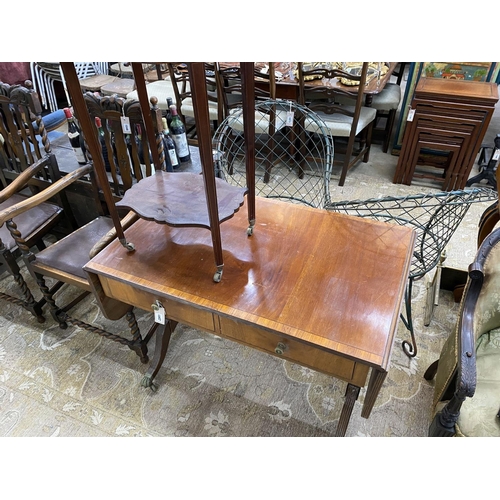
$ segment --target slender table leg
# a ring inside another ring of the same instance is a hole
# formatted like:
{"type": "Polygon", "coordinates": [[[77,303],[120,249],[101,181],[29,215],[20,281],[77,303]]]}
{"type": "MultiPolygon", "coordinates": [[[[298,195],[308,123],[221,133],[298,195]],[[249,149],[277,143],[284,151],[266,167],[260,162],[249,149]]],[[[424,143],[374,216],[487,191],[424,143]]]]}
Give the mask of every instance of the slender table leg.
{"type": "Polygon", "coordinates": [[[372,368],[370,379],[367,389],[361,414],[362,417],[367,418],[369,417],[382,385],[387,375],[387,371],[379,370],[372,368]]]}
{"type": "Polygon", "coordinates": [[[141,382],[141,386],[150,388],[154,391],[156,391],[158,386],[152,381],[161,367],[165,357],[171,336],[178,323],[174,321],[169,320],[163,325],[156,329],[155,348],[154,356],[148,369],[141,382]]]}
{"type": "Polygon", "coordinates": [[[354,404],[358,397],[360,391],[360,387],[355,386],[351,384],[348,384],[346,391],[345,401],[342,409],[339,421],[336,432],[336,437],[344,437],[347,429],[354,404]]]}

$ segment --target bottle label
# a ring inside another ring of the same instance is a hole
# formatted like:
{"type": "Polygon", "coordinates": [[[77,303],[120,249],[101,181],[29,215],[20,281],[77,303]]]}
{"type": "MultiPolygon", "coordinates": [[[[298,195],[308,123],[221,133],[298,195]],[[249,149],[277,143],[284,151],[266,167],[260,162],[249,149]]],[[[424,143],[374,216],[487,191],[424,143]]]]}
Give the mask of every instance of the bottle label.
{"type": "Polygon", "coordinates": [[[86,159],[81,148],[73,148],[74,151],[77,159],[78,163],[83,164],[85,164],[86,163],[86,159]]]}
{"type": "Polygon", "coordinates": [[[67,135],[69,139],[73,139],[74,138],[79,137],[79,135],[78,131],[74,132],[70,132],[68,131],[67,135]]]}
{"type": "Polygon", "coordinates": [[[178,165],[179,164],[177,156],[176,151],[171,149],[168,149],[169,156],[173,167],[178,165]]]}
{"type": "Polygon", "coordinates": [[[177,148],[178,155],[180,158],[188,156],[190,154],[189,151],[188,145],[187,138],[185,134],[181,134],[177,135],[172,133],[172,137],[174,141],[177,148]]]}

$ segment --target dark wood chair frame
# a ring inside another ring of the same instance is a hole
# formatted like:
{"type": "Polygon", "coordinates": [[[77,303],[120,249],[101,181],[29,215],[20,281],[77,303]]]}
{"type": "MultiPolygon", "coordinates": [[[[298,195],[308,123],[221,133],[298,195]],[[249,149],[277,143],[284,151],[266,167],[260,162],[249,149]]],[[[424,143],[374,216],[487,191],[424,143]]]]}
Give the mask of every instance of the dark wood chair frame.
{"type": "MultiPolygon", "coordinates": [[[[158,324],[153,324],[146,336],[142,337],[131,306],[103,296],[101,299],[112,305],[113,314],[106,317],[111,320],[117,320],[125,316],[131,333],[131,338],[111,333],[72,317],[68,313],[73,307],[92,291],[91,283],[79,277],[61,272],[55,268],[37,263],[37,256],[42,255],[43,250],[36,255],[32,252],[21,235],[16,229],[12,219],[18,215],[68,188],[79,179],[90,174],[94,174],[93,161],[103,162],[97,130],[94,125],[92,134],[86,136],[85,143],[93,145],[89,150],[100,152],[98,158],[92,157],[90,163],[66,175],[39,193],[33,196],[25,203],[20,203],[0,212],[0,224],[6,222],[10,232],[21,251],[27,267],[30,273],[36,281],[49,308],[52,317],[64,330],[69,324],[75,325],[127,346],[137,353],[143,363],[148,362],[147,345],[158,324]],[[55,293],[65,284],[73,285],[84,291],[69,304],[61,305],[56,304],[55,293]],[[49,288],[46,283],[45,276],[55,279],[55,284],[49,288]]],[[[113,197],[107,178],[98,175],[97,185],[105,187],[105,201],[112,217],[119,217],[113,202],[134,182],[133,175],[137,179],[141,178],[142,174],[137,162],[129,163],[129,151],[137,153],[137,147],[127,151],[120,120],[124,110],[129,111],[128,116],[132,125],[139,119],[137,102],[124,104],[123,99],[112,97],[97,97],[90,93],[84,97],[79,88],[77,98],[88,106],[88,113],[84,116],[80,115],[78,119],[90,122],[92,113],[103,118],[107,133],[106,138],[112,152],[115,145],[116,155],[109,155],[114,167],[120,169],[120,175],[111,176],[116,185],[113,197]]],[[[150,111],[154,119],[157,153],[158,157],[164,162],[155,166],[165,169],[161,124],[161,113],[156,104],[156,100],[152,98],[153,105],[150,111]]],[[[111,224],[107,233],[90,250],[89,259],[117,236],[117,231],[111,224]]],[[[129,213],[118,222],[123,231],[138,219],[133,213],[129,213]]],[[[100,201],[102,194],[96,194],[95,199],[100,201]]],[[[74,88],[69,92],[74,97],[76,93],[74,88]]],[[[151,173],[150,163],[146,170],[151,173]]],[[[123,240],[123,235],[118,234],[119,239],[123,240]]]]}
{"type": "MultiPolygon", "coordinates": [[[[194,145],[198,145],[195,123],[189,123],[183,111],[183,103],[187,98],[192,99],[192,93],[189,81],[189,73],[186,63],[180,63],[168,62],[167,66],[174,91],[177,111],[186,128],[186,132],[189,144],[194,145]]],[[[218,84],[217,69],[217,63],[204,62],[205,72],[205,81],[207,88],[206,96],[208,101],[216,104],[218,112],[217,120],[212,123],[213,130],[215,130],[224,117],[223,112],[223,107],[221,101],[221,92],[218,84]]]]}
{"type": "MultiPolygon", "coordinates": [[[[276,96],[276,82],[275,63],[267,62],[268,70],[263,72],[260,67],[254,66],[254,77],[255,81],[254,92],[255,105],[258,112],[266,114],[269,122],[267,134],[259,134],[259,140],[264,142],[258,145],[259,152],[265,159],[264,183],[269,183],[273,166],[278,157],[276,150],[276,143],[281,132],[277,130],[276,123],[277,110],[283,108],[282,103],[278,103],[276,96]]],[[[242,113],[238,110],[242,107],[243,97],[243,89],[241,69],[240,65],[228,66],[217,63],[217,77],[220,99],[222,103],[222,115],[225,121],[233,112],[242,113]]],[[[233,147],[244,142],[242,137],[237,138],[228,129],[226,139],[231,146],[228,150],[229,157],[231,157],[233,147]]],[[[297,130],[285,128],[285,132],[290,135],[288,142],[293,145],[295,140],[294,135],[297,130]]],[[[296,149],[292,146],[288,154],[293,156],[296,149]]],[[[303,178],[303,170],[299,168],[298,177],[303,178]]],[[[260,114],[256,116],[256,124],[262,118],[260,114]]]]}
{"type": "Polygon", "coordinates": [[[356,134],[361,109],[364,102],[364,94],[362,90],[366,81],[369,63],[364,61],[360,75],[353,75],[340,69],[332,69],[321,67],[316,67],[310,70],[305,70],[303,62],[298,62],[299,98],[299,103],[318,113],[331,114],[338,113],[352,117],[351,129],[348,139],[344,160],[334,160],[334,164],[341,165],[341,170],[339,186],[344,186],[347,172],[361,160],[365,163],[369,161],[369,156],[371,145],[372,131],[375,120],[371,121],[363,130],[356,134]],[[339,88],[315,85],[308,85],[307,78],[339,79],[344,78],[358,82],[355,91],[350,91],[339,88]],[[347,110],[344,104],[339,103],[339,100],[347,100],[353,101],[354,111],[347,110]],[[355,140],[359,140],[359,150],[354,150],[355,140]]]}
{"type": "MultiPolygon", "coordinates": [[[[461,407],[467,397],[473,397],[476,389],[476,343],[474,323],[475,312],[485,278],[485,263],[490,253],[496,245],[500,245],[500,228],[488,235],[481,244],[474,260],[469,267],[467,281],[461,303],[456,330],[452,335],[456,335],[456,343],[457,349],[456,364],[440,394],[440,400],[448,401],[442,410],[436,413],[429,428],[429,436],[436,437],[451,437],[456,434],[455,425],[458,421],[461,407]]],[[[438,371],[439,359],[429,366],[424,375],[425,380],[432,380],[438,371]]]]}
{"type": "MultiPolygon", "coordinates": [[[[56,157],[51,151],[51,146],[42,116],[42,109],[38,95],[28,80],[24,85],[10,85],[0,82],[0,135],[2,139],[0,146],[0,181],[4,187],[0,192],[0,204],[13,199],[14,194],[17,202],[24,201],[28,202],[31,195],[38,193],[58,181],[62,177],[56,157]]],[[[31,218],[41,220],[38,226],[31,229],[29,234],[20,235],[26,228],[21,221],[12,220],[6,221],[6,228],[19,236],[18,244],[12,244],[0,241],[0,271],[7,270],[16,282],[20,295],[16,296],[0,291],[0,297],[25,308],[40,322],[46,321],[42,309],[45,303],[45,297],[37,300],[22,275],[18,261],[21,256],[22,251],[36,247],[39,251],[45,248],[44,237],[50,234],[57,237],[67,234],[78,227],[65,192],[56,195],[40,206],[36,206],[31,209],[31,218]],[[45,214],[43,208],[48,202],[54,212],[49,216],[45,214]]],[[[6,209],[5,203],[0,210],[6,209]]]]}

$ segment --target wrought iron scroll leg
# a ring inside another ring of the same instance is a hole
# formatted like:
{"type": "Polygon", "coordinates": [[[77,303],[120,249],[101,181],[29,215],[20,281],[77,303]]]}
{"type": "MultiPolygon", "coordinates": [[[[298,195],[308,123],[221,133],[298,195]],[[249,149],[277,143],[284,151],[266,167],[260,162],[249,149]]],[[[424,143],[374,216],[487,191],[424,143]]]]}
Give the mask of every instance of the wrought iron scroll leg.
{"type": "Polygon", "coordinates": [[[416,356],[417,352],[417,347],[414,332],[411,307],[413,278],[409,278],[408,285],[405,292],[405,299],[406,319],[401,313],[401,318],[407,329],[409,330],[411,338],[411,343],[406,340],[402,342],[402,346],[403,350],[408,357],[412,358],[416,356]]]}

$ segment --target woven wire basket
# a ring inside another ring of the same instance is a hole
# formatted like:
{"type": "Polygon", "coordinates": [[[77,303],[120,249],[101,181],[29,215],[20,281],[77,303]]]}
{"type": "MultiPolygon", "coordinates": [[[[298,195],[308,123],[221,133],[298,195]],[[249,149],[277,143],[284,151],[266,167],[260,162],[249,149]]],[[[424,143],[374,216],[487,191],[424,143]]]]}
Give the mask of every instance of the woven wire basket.
{"type": "MultiPolygon", "coordinates": [[[[317,208],[323,208],[329,201],[329,183],[333,162],[333,141],[324,122],[317,114],[294,102],[285,100],[270,100],[255,104],[255,149],[256,195],[271,198],[277,198],[296,203],[301,203],[317,208]],[[287,124],[287,120],[293,113],[293,121],[287,124]],[[306,124],[309,131],[305,131],[306,124]]],[[[231,184],[242,187],[246,187],[245,147],[243,133],[243,108],[236,108],[220,125],[214,134],[213,145],[216,175],[231,184]]]]}

